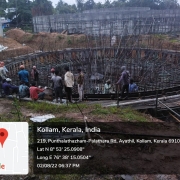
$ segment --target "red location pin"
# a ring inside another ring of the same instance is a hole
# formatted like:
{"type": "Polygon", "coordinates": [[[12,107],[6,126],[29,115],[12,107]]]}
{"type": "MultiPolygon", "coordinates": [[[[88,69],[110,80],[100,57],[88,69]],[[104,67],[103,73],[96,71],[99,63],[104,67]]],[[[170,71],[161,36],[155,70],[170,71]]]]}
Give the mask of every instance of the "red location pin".
{"type": "Polygon", "coordinates": [[[8,136],[8,131],[6,129],[2,128],[0,128],[0,142],[3,148],[3,145],[8,136]]]}

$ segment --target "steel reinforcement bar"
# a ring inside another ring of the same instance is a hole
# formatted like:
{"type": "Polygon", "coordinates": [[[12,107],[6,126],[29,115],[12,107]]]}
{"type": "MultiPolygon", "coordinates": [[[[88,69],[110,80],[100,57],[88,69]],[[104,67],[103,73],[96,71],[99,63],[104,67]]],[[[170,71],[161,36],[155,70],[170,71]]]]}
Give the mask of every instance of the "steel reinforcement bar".
{"type": "MultiPolygon", "coordinates": [[[[49,77],[50,73],[50,69],[53,67],[61,72],[62,77],[65,74],[64,67],[68,65],[70,69],[75,76],[75,80],[77,76],[77,69],[80,68],[82,69],[85,75],[85,94],[103,94],[104,86],[106,80],[109,79],[111,80],[112,88],[111,92],[112,94],[120,90],[116,89],[115,84],[119,78],[121,74],[121,66],[126,66],[131,76],[139,87],[139,91],[142,92],[150,91],[161,90],[178,86],[180,82],[180,52],[175,51],[171,50],[163,50],[143,48],[122,48],[109,47],[105,48],[99,48],[77,49],[67,49],[60,51],[47,52],[43,52],[21,56],[8,60],[6,66],[9,71],[9,77],[12,78],[15,84],[19,84],[19,80],[17,74],[19,70],[19,65],[24,64],[26,69],[30,72],[33,66],[36,65],[40,73],[40,78],[39,85],[46,86],[50,85],[49,77]]],[[[75,81],[74,91],[75,95],[77,92],[77,85],[75,81]]]]}

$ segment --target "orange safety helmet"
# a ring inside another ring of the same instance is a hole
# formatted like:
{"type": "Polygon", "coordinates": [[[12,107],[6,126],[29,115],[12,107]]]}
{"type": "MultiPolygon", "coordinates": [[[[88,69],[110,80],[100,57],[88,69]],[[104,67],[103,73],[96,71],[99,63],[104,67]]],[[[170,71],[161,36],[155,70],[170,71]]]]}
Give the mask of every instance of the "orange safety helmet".
{"type": "Polygon", "coordinates": [[[24,65],[20,65],[20,69],[24,69],[26,67],[24,65]]]}

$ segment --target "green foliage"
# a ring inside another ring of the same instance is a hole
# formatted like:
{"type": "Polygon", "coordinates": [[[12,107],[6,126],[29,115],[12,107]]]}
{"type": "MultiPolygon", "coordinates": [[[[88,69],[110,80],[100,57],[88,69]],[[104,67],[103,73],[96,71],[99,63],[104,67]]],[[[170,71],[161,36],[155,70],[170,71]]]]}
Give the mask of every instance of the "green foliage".
{"type": "Polygon", "coordinates": [[[32,41],[32,40],[34,36],[33,34],[29,34],[25,36],[24,37],[23,42],[26,43],[32,41]]]}
{"type": "Polygon", "coordinates": [[[7,7],[10,8],[16,8],[16,11],[14,12],[10,12],[7,14],[7,18],[11,19],[13,24],[20,25],[23,23],[28,23],[26,22],[30,23],[32,20],[31,12],[32,2],[29,0],[23,1],[25,0],[16,0],[18,1],[13,0],[9,0],[7,4],[7,7]],[[18,15],[17,17],[15,16],[18,15]]]}
{"type": "Polygon", "coordinates": [[[33,33],[33,25],[24,25],[20,28],[26,32],[31,33],[33,33]]]}
{"type": "Polygon", "coordinates": [[[0,0],[0,17],[4,17],[5,15],[5,11],[3,11],[7,8],[7,4],[6,0],[0,0]]]}
{"type": "Polygon", "coordinates": [[[103,8],[103,4],[100,2],[96,3],[95,2],[94,9],[99,9],[103,8]]]}
{"type": "Polygon", "coordinates": [[[142,114],[135,110],[132,110],[134,109],[127,107],[129,108],[122,109],[121,114],[120,112],[120,117],[121,117],[126,121],[133,121],[142,122],[146,122],[147,120],[147,118],[142,114]]]}
{"type": "Polygon", "coordinates": [[[156,36],[154,37],[160,40],[162,40],[166,38],[166,36],[161,34],[157,34],[153,35],[156,36]]]}
{"type": "Polygon", "coordinates": [[[97,104],[96,104],[92,112],[91,113],[96,115],[100,115],[98,114],[102,115],[106,115],[110,113],[107,108],[103,108],[101,105],[97,104]]]}
{"type": "Polygon", "coordinates": [[[15,110],[10,113],[17,115],[16,116],[18,117],[16,117],[18,121],[21,121],[22,116],[20,104],[18,100],[16,99],[18,98],[14,98],[13,101],[13,103],[12,103],[15,109],[15,110]]]}
{"type": "Polygon", "coordinates": [[[52,9],[54,9],[52,5],[52,2],[48,0],[36,0],[33,2],[32,9],[32,16],[37,16],[48,15],[52,15],[54,10],[52,9]]]}
{"type": "Polygon", "coordinates": [[[58,35],[58,39],[60,40],[64,39],[64,36],[60,35],[58,35]]]}
{"type": "Polygon", "coordinates": [[[105,8],[111,8],[112,6],[111,2],[109,1],[111,0],[106,0],[103,6],[105,8]]]}
{"type": "MultiPolygon", "coordinates": [[[[0,121],[3,122],[19,122],[19,121],[18,117],[13,115],[12,117],[8,117],[3,115],[0,115],[0,121]]],[[[13,113],[12,111],[11,113],[13,113]]]]}
{"type": "Polygon", "coordinates": [[[172,43],[176,43],[180,41],[176,39],[175,39],[171,39],[170,42],[172,43]]]}
{"type": "Polygon", "coordinates": [[[77,9],[75,5],[69,5],[61,0],[59,0],[59,1],[55,9],[55,13],[62,14],[69,13],[73,13],[77,12],[77,9]]]}
{"type": "Polygon", "coordinates": [[[84,9],[84,0],[76,0],[76,1],[78,12],[82,12],[84,9]]]}
{"type": "Polygon", "coordinates": [[[81,37],[78,39],[77,38],[77,42],[81,43],[86,42],[86,38],[83,36],[81,37]]]}
{"type": "Polygon", "coordinates": [[[67,41],[68,45],[72,45],[73,44],[71,39],[70,38],[69,36],[67,39],[67,41]]]}
{"type": "Polygon", "coordinates": [[[115,8],[130,7],[149,7],[152,9],[175,9],[179,8],[179,5],[177,0],[116,0],[112,1],[108,0],[105,1],[104,4],[99,2],[97,3],[93,0],[76,0],[77,7],[75,4],[71,5],[68,4],[61,0],[59,0],[59,1],[55,8],[53,8],[52,3],[50,0],[32,0],[34,1],[28,0],[0,0],[0,17],[1,17],[5,16],[5,14],[4,10],[7,8],[16,8],[18,9],[14,12],[9,12],[6,16],[7,18],[11,19],[13,23],[19,27],[23,24],[26,23],[32,23],[32,16],[50,15],[55,14],[59,14],[72,13],[81,12],[85,10],[97,9],[106,8],[117,7],[115,8]],[[19,15],[15,18],[13,18],[17,15],[19,15]]]}
{"type": "Polygon", "coordinates": [[[106,115],[117,114],[122,120],[127,121],[134,121],[143,122],[147,121],[147,118],[142,114],[135,110],[132,110],[134,109],[127,107],[129,108],[121,108],[113,107],[105,108],[98,104],[97,103],[91,113],[97,115],[106,115]]]}
{"type": "Polygon", "coordinates": [[[0,10],[6,9],[7,8],[7,4],[6,0],[0,0],[0,10]]]}
{"type": "Polygon", "coordinates": [[[94,9],[95,4],[94,0],[87,0],[84,4],[84,10],[87,10],[94,9]]]}
{"type": "MultiPolygon", "coordinates": [[[[58,105],[50,104],[45,102],[41,103],[35,102],[29,102],[24,104],[27,108],[32,109],[38,112],[53,113],[62,113],[70,111],[72,112],[74,110],[79,111],[77,105],[75,104],[71,104],[65,105],[67,104],[60,105],[62,104],[58,105]]],[[[84,109],[87,108],[87,105],[83,104],[79,104],[80,109],[84,109]]]]}

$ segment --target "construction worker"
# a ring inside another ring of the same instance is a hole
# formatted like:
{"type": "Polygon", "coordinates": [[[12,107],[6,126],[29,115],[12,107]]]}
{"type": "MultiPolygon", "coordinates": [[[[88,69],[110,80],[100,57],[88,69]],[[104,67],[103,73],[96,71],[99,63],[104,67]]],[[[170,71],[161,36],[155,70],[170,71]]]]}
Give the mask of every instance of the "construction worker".
{"type": "Polygon", "coordinates": [[[59,71],[55,71],[55,75],[50,79],[53,81],[53,86],[55,93],[56,103],[58,103],[58,97],[60,97],[60,103],[64,103],[62,102],[63,94],[63,83],[62,79],[59,75],[59,71]]]}
{"type": "Polygon", "coordinates": [[[105,84],[104,87],[104,94],[109,94],[110,92],[111,87],[111,83],[110,79],[108,79],[105,84]]]}
{"type": "Polygon", "coordinates": [[[135,84],[133,79],[130,79],[129,89],[129,93],[139,92],[138,91],[138,85],[137,87],[136,82],[135,84]]]}
{"type": "Polygon", "coordinates": [[[31,73],[32,81],[37,83],[36,84],[37,86],[39,78],[39,73],[36,67],[37,66],[33,66],[31,73]]]}
{"type": "Polygon", "coordinates": [[[20,65],[20,71],[18,73],[19,79],[22,83],[23,81],[29,88],[29,72],[26,70],[25,69],[24,65],[20,65]]]}
{"type": "Polygon", "coordinates": [[[74,85],[74,75],[70,72],[69,67],[66,67],[64,68],[66,72],[64,77],[65,89],[67,98],[70,103],[72,103],[72,89],[74,85]]]}
{"type": "Polygon", "coordinates": [[[122,84],[121,97],[122,98],[124,97],[124,93],[126,89],[127,94],[127,98],[128,98],[129,90],[129,79],[130,75],[129,71],[126,70],[126,66],[122,66],[121,69],[122,73],[117,83],[115,84],[122,84]]]}
{"type": "Polygon", "coordinates": [[[4,66],[4,62],[0,62],[0,82],[1,82],[7,78],[6,70],[5,70],[4,66]]]}
{"type": "Polygon", "coordinates": [[[6,78],[6,80],[2,85],[2,89],[3,87],[4,93],[5,95],[9,95],[14,93],[18,94],[19,90],[18,86],[13,85],[11,84],[12,80],[10,78],[6,78]]]}

